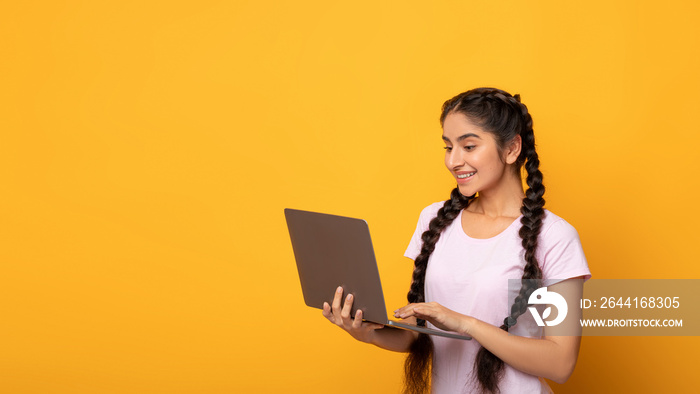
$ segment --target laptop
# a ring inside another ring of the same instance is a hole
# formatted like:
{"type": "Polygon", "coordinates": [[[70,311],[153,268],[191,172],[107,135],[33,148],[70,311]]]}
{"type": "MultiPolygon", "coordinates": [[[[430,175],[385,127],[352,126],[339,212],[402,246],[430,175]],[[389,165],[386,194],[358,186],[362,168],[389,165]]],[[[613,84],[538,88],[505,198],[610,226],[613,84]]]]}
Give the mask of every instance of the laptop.
{"type": "Polygon", "coordinates": [[[342,286],[345,294],[353,293],[354,298],[351,316],[360,308],[363,312],[363,320],[398,328],[412,330],[427,334],[459,339],[470,340],[470,337],[451,332],[429,328],[388,319],[376,260],[367,223],[361,219],[286,208],[284,210],[298,271],[305,303],[311,307],[322,309],[324,301],[332,305],[332,298],[338,286],[342,286]]]}

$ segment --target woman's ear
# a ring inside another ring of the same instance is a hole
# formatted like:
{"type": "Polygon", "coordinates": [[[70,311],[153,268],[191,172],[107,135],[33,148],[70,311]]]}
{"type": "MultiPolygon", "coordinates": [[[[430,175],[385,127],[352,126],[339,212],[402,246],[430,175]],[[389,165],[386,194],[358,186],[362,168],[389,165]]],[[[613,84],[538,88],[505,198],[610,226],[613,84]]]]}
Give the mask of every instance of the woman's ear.
{"type": "Polygon", "coordinates": [[[505,161],[507,164],[511,164],[515,163],[519,156],[522,148],[522,140],[520,135],[516,135],[511,141],[508,145],[505,151],[505,161]]]}

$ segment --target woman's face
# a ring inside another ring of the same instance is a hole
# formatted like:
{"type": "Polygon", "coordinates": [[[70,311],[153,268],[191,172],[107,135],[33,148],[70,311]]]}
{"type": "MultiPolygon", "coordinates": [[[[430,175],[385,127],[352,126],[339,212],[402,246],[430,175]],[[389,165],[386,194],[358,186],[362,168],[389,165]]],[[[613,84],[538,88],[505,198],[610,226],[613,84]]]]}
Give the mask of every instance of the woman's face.
{"type": "Polygon", "coordinates": [[[496,187],[504,180],[506,168],[505,158],[501,157],[499,153],[497,143],[493,135],[474,124],[463,114],[454,112],[447,115],[443,124],[443,139],[445,143],[445,165],[457,181],[459,190],[462,195],[470,196],[478,192],[483,192],[496,187]]]}

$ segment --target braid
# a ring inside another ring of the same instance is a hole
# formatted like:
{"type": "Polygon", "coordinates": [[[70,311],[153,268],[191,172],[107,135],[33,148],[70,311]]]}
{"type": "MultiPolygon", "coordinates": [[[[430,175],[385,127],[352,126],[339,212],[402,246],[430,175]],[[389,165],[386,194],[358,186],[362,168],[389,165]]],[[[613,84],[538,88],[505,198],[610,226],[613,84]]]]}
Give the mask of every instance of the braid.
{"type": "MultiPolygon", "coordinates": [[[[424,291],[423,291],[425,275],[428,260],[433,251],[443,229],[448,226],[467,205],[471,198],[462,196],[458,188],[452,190],[450,199],[445,201],[442,207],[437,211],[437,216],[430,221],[428,230],[423,233],[421,238],[423,242],[420,254],[416,257],[413,275],[413,281],[407,297],[410,303],[424,302],[424,291]]],[[[424,325],[424,322],[419,325],[424,325]]]]}
{"type": "MultiPolygon", "coordinates": [[[[451,191],[451,196],[437,212],[437,216],[430,221],[428,229],[422,235],[422,246],[420,254],[415,259],[412,283],[407,298],[409,303],[419,303],[425,301],[424,287],[428,261],[433,251],[443,229],[453,222],[461,210],[467,207],[474,196],[464,197],[456,187],[451,191]]],[[[404,364],[405,378],[405,393],[416,394],[428,392],[432,360],[432,343],[428,335],[421,333],[411,345],[409,354],[404,364]]],[[[425,326],[425,320],[418,319],[418,326],[425,326]]]]}
{"type": "MultiPolygon", "coordinates": [[[[535,146],[534,134],[532,127],[532,119],[528,112],[526,107],[518,102],[522,110],[522,115],[525,122],[522,135],[524,148],[522,155],[527,159],[525,166],[528,174],[526,180],[528,186],[521,210],[523,216],[521,220],[521,228],[519,232],[525,252],[525,259],[526,263],[522,277],[523,285],[511,308],[511,315],[503,321],[506,329],[515,324],[518,317],[526,311],[530,294],[539,287],[538,280],[542,278],[542,273],[535,255],[538,244],[538,238],[541,228],[544,215],[544,208],[545,201],[543,197],[545,191],[542,174],[539,169],[539,161],[535,146]]],[[[519,100],[519,95],[513,98],[519,100]]]]}
{"type": "MultiPolygon", "coordinates": [[[[522,122],[521,135],[523,148],[516,164],[525,163],[527,174],[526,182],[528,186],[521,210],[523,216],[521,220],[521,228],[519,232],[525,252],[525,265],[522,278],[522,286],[511,307],[511,314],[504,319],[504,324],[499,327],[506,331],[517,323],[517,318],[526,311],[530,295],[539,287],[539,279],[542,279],[542,272],[536,258],[536,253],[544,212],[545,201],[543,197],[545,190],[543,183],[543,176],[539,168],[539,159],[536,151],[532,119],[525,105],[521,103],[519,95],[506,97],[498,92],[495,96],[518,110],[522,122]]],[[[504,362],[483,347],[477,353],[475,366],[477,378],[483,390],[490,393],[499,393],[498,383],[504,372],[504,362]]]]}

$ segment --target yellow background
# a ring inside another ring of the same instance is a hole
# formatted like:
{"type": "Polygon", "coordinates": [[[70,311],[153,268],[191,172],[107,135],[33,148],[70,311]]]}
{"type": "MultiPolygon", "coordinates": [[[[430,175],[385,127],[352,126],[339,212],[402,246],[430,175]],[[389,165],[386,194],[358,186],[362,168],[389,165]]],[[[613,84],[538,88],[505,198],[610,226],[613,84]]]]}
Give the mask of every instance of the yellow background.
{"type": "MultiPolygon", "coordinates": [[[[578,228],[594,278],[698,278],[698,230],[700,66],[700,11],[693,1],[545,1],[391,1],[3,1],[0,9],[0,391],[4,393],[68,393],[399,392],[403,356],[359,344],[304,305],[282,210],[291,207],[365,218],[372,231],[389,309],[404,305],[412,263],[402,256],[422,207],[446,197],[455,182],[444,169],[438,117],[442,101],[472,86],[496,86],[521,95],[533,115],[545,180],[547,207],[578,228]]],[[[585,337],[576,371],[565,385],[552,385],[560,393],[693,391],[700,341],[698,337],[585,337]]]]}

